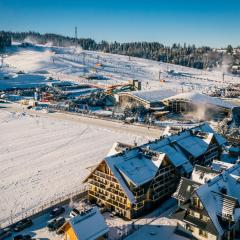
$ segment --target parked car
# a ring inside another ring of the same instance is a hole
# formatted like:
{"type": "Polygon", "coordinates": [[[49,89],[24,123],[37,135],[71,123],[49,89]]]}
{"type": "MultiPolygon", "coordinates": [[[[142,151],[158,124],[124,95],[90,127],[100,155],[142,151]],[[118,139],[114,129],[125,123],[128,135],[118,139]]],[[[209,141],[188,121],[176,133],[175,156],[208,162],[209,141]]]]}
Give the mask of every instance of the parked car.
{"type": "Polygon", "coordinates": [[[27,218],[25,219],[24,219],[16,224],[13,230],[17,232],[24,230],[24,229],[29,227],[33,225],[33,223],[31,219],[27,218]]]}
{"type": "Polygon", "coordinates": [[[74,217],[80,214],[80,211],[78,209],[74,208],[74,210],[73,208],[69,215],[69,217],[73,218],[74,217]]]}
{"type": "Polygon", "coordinates": [[[50,213],[50,216],[55,218],[56,217],[60,215],[65,212],[65,208],[63,207],[58,207],[54,208],[50,213]]]}
{"type": "Polygon", "coordinates": [[[11,229],[9,228],[3,228],[5,229],[0,229],[0,240],[2,240],[12,235],[11,229]]]}
{"type": "Polygon", "coordinates": [[[54,231],[58,229],[66,222],[65,218],[61,217],[59,217],[59,218],[51,220],[48,224],[47,227],[49,231],[54,231]]]}
{"type": "Polygon", "coordinates": [[[32,237],[29,235],[18,235],[14,237],[13,240],[32,240],[32,237]]]}

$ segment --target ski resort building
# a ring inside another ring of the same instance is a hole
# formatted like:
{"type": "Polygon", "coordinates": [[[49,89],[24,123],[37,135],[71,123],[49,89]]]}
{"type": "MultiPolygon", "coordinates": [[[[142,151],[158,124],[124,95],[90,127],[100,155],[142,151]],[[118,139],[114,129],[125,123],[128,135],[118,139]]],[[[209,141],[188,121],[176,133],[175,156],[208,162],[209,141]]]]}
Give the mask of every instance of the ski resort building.
{"type": "Polygon", "coordinates": [[[95,207],[79,214],[79,215],[75,216],[65,223],[61,229],[64,233],[64,240],[102,240],[107,239],[107,234],[108,236],[109,229],[105,222],[103,217],[99,211],[97,207],[95,207]]]}
{"type": "Polygon", "coordinates": [[[123,144],[117,144],[111,150],[111,154],[104,159],[99,164],[84,181],[89,184],[88,197],[90,201],[95,203],[128,219],[137,218],[157,206],[175,191],[181,176],[190,177],[193,168],[192,164],[199,163],[197,164],[207,165],[211,163],[213,159],[218,158],[221,151],[221,146],[226,142],[224,138],[214,132],[206,123],[197,127],[166,137],[162,137],[143,145],[130,147],[123,144]]]}
{"type": "Polygon", "coordinates": [[[235,106],[234,104],[230,103],[227,102],[218,98],[211,97],[204,94],[199,93],[195,92],[189,92],[187,93],[183,93],[172,96],[169,97],[163,100],[164,104],[168,106],[170,111],[172,111],[178,113],[187,112],[191,112],[199,110],[205,111],[209,110],[212,112],[216,112],[218,115],[220,111],[221,112],[226,115],[228,115],[235,106]]]}
{"type": "Polygon", "coordinates": [[[175,95],[176,93],[170,90],[166,90],[160,89],[162,90],[150,90],[140,91],[126,92],[122,92],[118,94],[118,101],[120,106],[123,107],[137,105],[142,105],[147,109],[158,110],[164,108],[162,101],[164,99],[175,95]]]}
{"type": "Polygon", "coordinates": [[[147,109],[153,112],[156,117],[160,116],[160,117],[169,112],[178,113],[183,113],[196,112],[196,117],[204,120],[207,119],[221,119],[228,116],[232,113],[233,108],[237,108],[235,104],[225,101],[219,98],[209,96],[201,93],[195,92],[190,92],[177,94],[171,90],[164,90],[159,90],[138,91],[128,92],[122,92],[118,94],[118,100],[119,106],[123,108],[128,107],[139,105],[143,105],[147,109]]]}
{"type": "Polygon", "coordinates": [[[238,162],[234,165],[224,163],[222,164],[216,163],[210,168],[200,166],[196,166],[193,172],[191,180],[190,179],[182,178],[176,191],[173,195],[178,201],[179,208],[172,217],[179,219],[178,228],[179,231],[183,231],[201,240],[232,240],[236,239],[236,234],[239,234],[240,230],[240,226],[239,222],[240,216],[240,163],[238,162]]]}

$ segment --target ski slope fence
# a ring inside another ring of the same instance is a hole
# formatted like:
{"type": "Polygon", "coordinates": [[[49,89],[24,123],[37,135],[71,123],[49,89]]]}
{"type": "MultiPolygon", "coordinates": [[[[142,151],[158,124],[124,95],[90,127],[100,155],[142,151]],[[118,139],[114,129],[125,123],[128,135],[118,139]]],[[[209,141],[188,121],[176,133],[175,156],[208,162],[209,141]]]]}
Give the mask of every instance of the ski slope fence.
{"type": "Polygon", "coordinates": [[[50,200],[52,201],[47,201],[40,205],[21,212],[14,214],[10,213],[12,214],[8,217],[3,219],[0,219],[0,228],[11,226],[20,221],[27,218],[35,218],[49,211],[53,208],[59,205],[62,205],[70,203],[72,201],[76,201],[84,198],[87,197],[87,186],[83,186],[83,187],[78,188],[65,195],[63,195],[55,199],[50,200]]]}

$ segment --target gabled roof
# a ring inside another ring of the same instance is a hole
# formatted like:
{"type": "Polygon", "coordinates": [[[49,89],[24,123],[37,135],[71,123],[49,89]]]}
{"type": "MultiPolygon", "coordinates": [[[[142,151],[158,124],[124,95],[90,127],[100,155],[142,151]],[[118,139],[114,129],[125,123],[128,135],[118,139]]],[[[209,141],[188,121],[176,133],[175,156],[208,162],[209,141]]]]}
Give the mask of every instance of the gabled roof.
{"type": "Polygon", "coordinates": [[[107,157],[110,156],[117,154],[123,151],[124,150],[125,150],[132,147],[132,145],[127,144],[119,142],[115,142],[112,147],[109,151],[107,155],[107,157]]]}
{"type": "Polygon", "coordinates": [[[189,200],[194,192],[201,184],[192,180],[182,177],[178,186],[177,189],[173,195],[173,197],[183,202],[189,200]]]}
{"type": "Polygon", "coordinates": [[[219,174],[219,171],[216,171],[212,169],[209,167],[204,167],[199,165],[195,165],[194,169],[192,173],[191,178],[194,182],[198,182],[200,184],[204,184],[211,179],[215,177],[219,174]]]}
{"type": "Polygon", "coordinates": [[[162,100],[171,96],[174,96],[176,94],[175,92],[171,90],[167,90],[160,89],[158,90],[146,90],[140,91],[124,92],[119,94],[131,95],[148,103],[160,102],[162,100]]]}
{"type": "Polygon", "coordinates": [[[233,165],[233,164],[221,161],[215,160],[214,159],[211,165],[211,169],[219,172],[220,173],[224,170],[231,168],[233,165]]]}
{"type": "Polygon", "coordinates": [[[224,219],[229,219],[232,221],[238,221],[240,216],[240,162],[232,166],[228,166],[228,169],[221,173],[222,169],[218,171],[200,166],[196,166],[192,174],[193,175],[198,174],[197,171],[204,172],[209,178],[206,183],[200,182],[197,176],[192,176],[192,180],[181,178],[179,185],[176,191],[172,196],[184,203],[188,202],[195,193],[198,196],[204,208],[204,210],[209,217],[213,225],[209,231],[216,232],[220,236],[222,236],[225,230],[224,219]]]}
{"type": "Polygon", "coordinates": [[[240,216],[239,206],[240,196],[240,163],[237,163],[232,167],[226,170],[212,179],[207,182],[209,183],[204,184],[195,191],[207,212],[220,236],[224,233],[224,228],[219,220],[219,216],[224,219],[230,218],[234,221],[238,220],[240,216]]]}
{"type": "Polygon", "coordinates": [[[167,136],[161,138],[143,145],[143,147],[148,147],[155,151],[160,151],[166,153],[168,157],[172,162],[176,166],[183,164],[185,162],[189,162],[186,155],[187,153],[195,158],[199,157],[201,155],[206,152],[212,139],[215,137],[218,144],[221,145],[227,141],[222,137],[214,132],[212,128],[208,124],[204,123],[204,124],[198,126],[190,129],[187,129],[183,131],[173,135],[167,136]]]}
{"type": "Polygon", "coordinates": [[[214,131],[208,124],[204,123],[205,124],[202,124],[192,129],[198,130],[204,132],[213,133],[216,140],[219,145],[222,145],[227,143],[227,140],[219,134],[215,132],[214,131]]]}
{"type": "Polygon", "coordinates": [[[72,228],[78,240],[95,240],[100,237],[108,233],[109,229],[105,222],[103,217],[100,213],[97,207],[96,207],[89,210],[84,214],[82,215],[78,215],[73,218],[71,218],[68,222],[72,228]]]}
{"type": "Polygon", "coordinates": [[[170,136],[160,138],[138,147],[128,147],[124,145],[120,147],[120,153],[116,148],[119,144],[115,144],[110,154],[103,160],[107,165],[129,199],[133,203],[135,202],[135,198],[128,185],[130,183],[137,187],[150,182],[156,174],[165,156],[180,174],[187,174],[191,173],[193,168],[192,165],[188,159],[186,152],[195,157],[197,157],[207,151],[208,147],[208,141],[205,141],[209,135],[215,135],[214,131],[206,124],[203,124],[199,126],[170,136]],[[196,133],[199,131],[206,133],[199,137],[196,133]],[[207,131],[203,132],[204,128],[207,131]]]}
{"type": "Polygon", "coordinates": [[[112,172],[131,202],[135,202],[135,199],[127,184],[128,180],[137,187],[149,182],[154,178],[166,154],[164,154],[142,149],[140,147],[136,147],[118,154],[104,158],[107,165],[108,165],[112,172]]]}
{"type": "Polygon", "coordinates": [[[209,145],[203,140],[201,138],[194,136],[189,136],[185,138],[178,141],[177,140],[177,144],[194,157],[196,158],[200,156],[207,151],[209,145]]]}
{"type": "Polygon", "coordinates": [[[234,108],[236,105],[233,104],[220,99],[220,98],[213,97],[197,92],[189,92],[185,93],[181,93],[170,97],[166,99],[164,99],[165,101],[170,100],[181,99],[189,101],[196,104],[206,104],[225,108],[230,109],[234,108]]]}
{"type": "Polygon", "coordinates": [[[115,167],[127,178],[137,187],[142,185],[152,180],[155,176],[165,156],[165,154],[159,154],[159,155],[156,159],[152,160],[150,160],[144,156],[140,157],[142,158],[141,160],[137,160],[134,158],[127,160],[129,161],[124,161],[120,163],[116,163],[115,167]]]}

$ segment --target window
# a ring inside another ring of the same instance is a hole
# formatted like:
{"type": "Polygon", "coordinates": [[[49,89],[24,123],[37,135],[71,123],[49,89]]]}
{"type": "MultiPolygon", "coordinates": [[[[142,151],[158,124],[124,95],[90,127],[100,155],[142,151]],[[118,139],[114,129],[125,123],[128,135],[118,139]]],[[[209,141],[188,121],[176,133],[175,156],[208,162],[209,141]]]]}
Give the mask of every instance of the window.
{"type": "Polygon", "coordinates": [[[197,206],[198,202],[198,199],[195,197],[193,197],[193,206],[197,206]]]}
{"type": "Polygon", "coordinates": [[[199,235],[203,237],[207,238],[208,236],[207,232],[202,230],[203,229],[199,229],[199,235]]]}
{"type": "Polygon", "coordinates": [[[194,227],[189,224],[186,224],[186,229],[189,231],[193,232],[194,231],[194,227]]]}
{"type": "Polygon", "coordinates": [[[191,210],[189,210],[189,215],[194,217],[194,212],[191,210]]]}
{"type": "Polygon", "coordinates": [[[208,221],[208,217],[204,215],[201,214],[200,217],[201,220],[207,222],[208,221]]]}
{"type": "Polygon", "coordinates": [[[202,209],[203,207],[198,197],[193,197],[193,201],[192,202],[193,206],[197,208],[202,209]]]}

